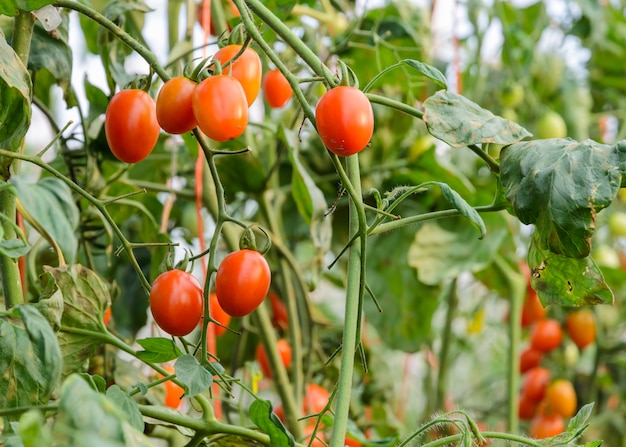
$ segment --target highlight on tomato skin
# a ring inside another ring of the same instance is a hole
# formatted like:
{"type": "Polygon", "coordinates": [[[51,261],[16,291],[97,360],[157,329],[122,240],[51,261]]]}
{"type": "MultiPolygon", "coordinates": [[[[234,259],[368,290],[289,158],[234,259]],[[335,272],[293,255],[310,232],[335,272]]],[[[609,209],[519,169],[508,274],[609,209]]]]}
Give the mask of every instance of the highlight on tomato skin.
{"type": "Polygon", "coordinates": [[[156,115],[156,104],[154,99],[145,91],[137,89],[128,89],[117,92],[110,101],[105,112],[105,136],[110,149],[114,156],[124,163],[136,163],[146,158],[153,150],[157,142],[161,130],[156,115]]]}

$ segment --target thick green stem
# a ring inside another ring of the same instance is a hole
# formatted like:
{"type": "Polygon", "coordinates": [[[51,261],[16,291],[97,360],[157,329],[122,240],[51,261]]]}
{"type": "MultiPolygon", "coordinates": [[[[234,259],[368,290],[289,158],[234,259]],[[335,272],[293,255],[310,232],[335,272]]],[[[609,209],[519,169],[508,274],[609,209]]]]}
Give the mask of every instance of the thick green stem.
{"type": "Polygon", "coordinates": [[[447,385],[447,380],[449,368],[449,351],[452,335],[452,325],[458,302],[456,290],[456,286],[457,282],[455,278],[451,283],[447,292],[447,309],[446,318],[441,341],[441,349],[439,355],[439,368],[436,389],[436,403],[435,407],[438,411],[443,407],[447,385]]]}
{"type": "Polygon", "coordinates": [[[507,391],[508,409],[508,431],[512,433],[517,433],[519,429],[518,407],[519,403],[520,362],[521,318],[521,312],[527,285],[524,277],[520,274],[512,269],[505,259],[498,255],[494,260],[494,264],[501,272],[505,277],[509,285],[510,295],[509,333],[510,345],[508,353],[508,387],[507,391]]]}
{"type": "MultiPolygon", "coordinates": [[[[359,321],[364,283],[362,258],[365,254],[362,250],[364,244],[352,244],[349,250],[348,263],[345,318],[342,345],[342,351],[340,371],[336,397],[335,422],[333,428],[330,445],[332,447],[339,447],[344,445],[345,438],[349,416],[349,412],[355,356],[359,335],[359,321]]],[[[347,173],[354,190],[354,194],[349,206],[349,237],[359,234],[362,242],[366,237],[364,223],[364,211],[361,200],[361,190],[358,155],[347,157],[347,173]]]]}
{"type": "MultiPolygon", "coordinates": [[[[5,307],[8,309],[24,301],[21,278],[17,259],[1,254],[0,259],[0,275],[5,303],[5,307]]],[[[24,65],[27,67],[35,19],[34,15],[30,12],[20,10],[14,23],[12,47],[24,65]]],[[[16,221],[16,197],[9,189],[5,188],[0,193],[0,214],[7,218],[2,220],[3,238],[8,241],[17,237],[14,227],[10,224],[16,221]]],[[[15,174],[19,166],[13,158],[2,159],[2,180],[8,180],[12,174],[15,174]]]]}

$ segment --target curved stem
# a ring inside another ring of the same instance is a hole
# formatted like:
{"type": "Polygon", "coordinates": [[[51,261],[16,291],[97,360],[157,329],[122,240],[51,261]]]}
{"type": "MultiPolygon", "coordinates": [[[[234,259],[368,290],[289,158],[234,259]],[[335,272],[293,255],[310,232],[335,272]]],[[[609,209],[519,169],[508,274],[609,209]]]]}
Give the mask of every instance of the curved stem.
{"type": "Polygon", "coordinates": [[[111,226],[113,231],[119,239],[130,260],[131,264],[138,275],[146,293],[149,293],[150,288],[150,284],[143,273],[139,264],[132,251],[132,245],[124,235],[121,230],[117,225],[108,211],[105,204],[87,192],[82,188],[51,166],[38,157],[8,151],[0,149],[0,156],[3,156],[27,161],[40,167],[62,181],[74,191],[91,203],[101,214],[104,218],[111,226]]]}
{"type": "Polygon", "coordinates": [[[54,6],[74,10],[90,18],[109,31],[113,34],[128,46],[135,51],[147,62],[163,81],[170,79],[170,75],[165,70],[159,63],[156,55],[134,38],[113,22],[90,7],[78,2],[70,0],[58,0],[53,3],[54,6]]]}

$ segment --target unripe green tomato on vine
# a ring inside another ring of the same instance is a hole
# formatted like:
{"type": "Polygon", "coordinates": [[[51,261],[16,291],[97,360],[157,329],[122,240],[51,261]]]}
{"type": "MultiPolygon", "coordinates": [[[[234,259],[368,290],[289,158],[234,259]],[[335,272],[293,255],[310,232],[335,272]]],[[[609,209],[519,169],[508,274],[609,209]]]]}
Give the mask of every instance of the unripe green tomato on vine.
{"type": "Polygon", "coordinates": [[[536,137],[540,139],[563,138],[567,138],[567,127],[565,122],[561,115],[554,111],[549,110],[537,121],[536,128],[536,137]]]}

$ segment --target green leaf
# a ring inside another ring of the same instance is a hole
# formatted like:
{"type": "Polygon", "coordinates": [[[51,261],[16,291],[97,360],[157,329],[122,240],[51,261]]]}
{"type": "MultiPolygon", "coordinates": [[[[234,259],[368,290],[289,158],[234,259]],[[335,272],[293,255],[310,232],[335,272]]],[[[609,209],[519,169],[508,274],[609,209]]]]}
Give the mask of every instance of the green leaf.
{"type": "Polygon", "coordinates": [[[565,306],[580,306],[590,304],[610,304],[614,303],[614,297],[599,268],[591,257],[581,258],[574,258],[563,256],[542,248],[537,231],[536,230],[529,246],[528,263],[532,273],[531,278],[531,286],[536,290],[541,302],[545,305],[554,304],[565,306]]]}
{"type": "Polygon", "coordinates": [[[0,241],[0,253],[11,258],[15,259],[19,258],[23,256],[29,252],[31,247],[24,241],[20,239],[14,238],[13,239],[5,240],[0,241]]]}
{"type": "Polygon", "coordinates": [[[31,113],[30,101],[31,93],[31,81],[28,71],[15,52],[7,42],[4,35],[0,29],[0,67],[4,67],[0,71],[0,147],[14,151],[18,150],[30,125],[31,113]]]}
{"type": "Polygon", "coordinates": [[[597,213],[611,203],[620,188],[622,174],[626,169],[621,162],[621,155],[626,152],[626,140],[613,146],[603,145],[590,140],[579,143],[568,139],[551,139],[518,143],[503,148],[501,155],[501,178],[507,198],[511,201],[516,215],[524,224],[535,224],[539,237],[539,247],[570,258],[586,258],[591,251],[591,237],[594,232],[597,213]]]}
{"type": "MultiPolygon", "coordinates": [[[[110,293],[104,281],[93,271],[81,265],[73,265],[55,268],[45,267],[46,272],[50,274],[63,297],[64,303],[64,309],[61,323],[63,327],[71,329],[76,328],[97,333],[104,331],[103,317],[105,309],[110,306],[110,293]]],[[[64,375],[83,370],[85,361],[92,356],[95,351],[102,343],[102,338],[85,334],[76,334],[62,330],[58,336],[64,360],[64,375]]]]}
{"type": "Polygon", "coordinates": [[[377,249],[368,252],[366,280],[382,309],[382,313],[378,311],[371,298],[366,294],[364,301],[364,311],[368,322],[375,327],[388,346],[407,352],[415,352],[422,348],[422,344],[430,335],[432,316],[437,308],[439,287],[427,285],[419,280],[415,271],[408,262],[409,245],[407,241],[413,236],[413,230],[406,228],[376,236],[371,242],[377,249]]]}
{"type": "Polygon", "coordinates": [[[39,9],[44,6],[51,4],[55,1],[52,0],[9,0],[7,5],[4,1],[0,3],[0,15],[15,16],[18,14],[18,10],[29,11],[33,11],[39,9]]]}
{"type": "Polygon", "coordinates": [[[213,384],[213,379],[211,374],[205,367],[201,365],[195,357],[186,354],[179,357],[175,364],[176,377],[182,382],[186,389],[185,395],[189,397],[193,397],[207,390],[213,384]]]}
{"type": "Polygon", "coordinates": [[[447,89],[447,80],[443,74],[436,68],[432,66],[422,62],[415,60],[409,59],[405,59],[400,62],[407,65],[421,73],[426,77],[435,83],[435,84],[443,89],[447,89]]]}
{"type": "Polygon", "coordinates": [[[90,386],[94,391],[101,393],[105,393],[107,388],[107,384],[105,380],[102,376],[98,375],[94,375],[86,373],[78,373],[78,375],[84,379],[90,386]]]}
{"type": "MultiPolygon", "coordinates": [[[[47,32],[41,24],[37,21],[34,28],[28,62],[28,68],[38,74],[33,78],[36,85],[39,81],[39,75],[43,69],[51,75],[51,82],[46,83],[45,93],[49,95],[50,88],[53,83],[61,87],[68,108],[75,107],[77,103],[71,88],[71,79],[73,60],[73,54],[68,42],[69,34],[68,30],[69,18],[68,14],[63,14],[63,23],[55,30],[54,34],[47,32]]],[[[44,103],[48,103],[48,99],[44,99],[44,103]]]]}
{"type": "Polygon", "coordinates": [[[136,430],[126,422],[127,416],[109,399],[105,395],[95,392],[79,375],[70,375],[65,381],[61,389],[58,415],[53,427],[53,433],[57,445],[70,446],[113,447],[140,446],[148,447],[155,445],[142,433],[136,430]]]}
{"type": "MultiPolygon", "coordinates": [[[[0,408],[10,408],[42,404],[47,404],[52,392],[60,380],[60,371],[62,359],[55,335],[47,321],[31,304],[15,307],[11,317],[0,319],[0,369],[3,373],[0,377],[0,408]]],[[[9,416],[9,420],[16,420],[17,416],[9,416]]]]}
{"type": "Polygon", "coordinates": [[[249,410],[250,419],[263,431],[270,436],[270,445],[280,447],[291,447],[295,446],[295,441],[290,432],[288,432],[282,422],[272,410],[272,406],[270,401],[256,399],[251,404],[249,410]]]}
{"type": "Polygon", "coordinates": [[[423,185],[424,186],[431,184],[437,185],[441,190],[445,199],[466,218],[480,231],[480,239],[484,238],[487,231],[483,220],[479,213],[461,197],[458,193],[445,183],[433,181],[435,182],[429,182],[423,185]]]}
{"type": "Polygon", "coordinates": [[[125,413],[127,422],[138,431],[143,432],[145,424],[144,425],[143,417],[135,400],[130,397],[128,393],[124,392],[118,385],[113,385],[106,390],[106,395],[121,411],[125,413]]]}
{"type": "Polygon", "coordinates": [[[18,432],[23,443],[23,447],[37,447],[46,445],[47,446],[53,445],[53,441],[52,434],[41,412],[33,409],[23,414],[19,420],[19,428],[18,432]]]}
{"type": "Polygon", "coordinates": [[[424,112],[423,119],[427,126],[428,130],[432,135],[454,147],[462,147],[472,144],[492,143],[505,145],[515,143],[532,135],[524,128],[513,122],[497,116],[461,95],[454,93],[440,90],[424,102],[424,112]]]}
{"type": "Polygon", "coordinates": [[[507,228],[502,215],[484,215],[489,229],[488,236],[481,240],[473,237],[474,229],[458,218],[449,219],[445,221],[431,222],[424,223],[417,231],[408,252],[408,264],[417,269],[417,278],[426,284],[433,285],[439,284],[445,280],[454,278],[464,271],[475,272],[488,266],[507,235],[507,228]]]}
{"type": "Polygon", "coordinates": [[[137,340],[137,343],[145,349],[137,353],[140,359],[148,362],[157,363],[164,363],[170,361],[179,357],[182,353],[181,351],[171,339],[158,337],[151,338],[148,338],[137,340]]]}
{"type": "Polygon", "coordinates": [[[72,197],[71,191],[67,185],[57,178],[48,177],[41,179],[36,183],[28,183],[22,176],[13,176],[10,181],[15,187],[19,199],[26,210],[38,224],[42,226],[59,245],[67,262],[72,264],[76,257],[78,242],[75,232],[79,221],[79,211],[72,197]]]}

